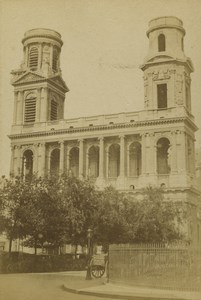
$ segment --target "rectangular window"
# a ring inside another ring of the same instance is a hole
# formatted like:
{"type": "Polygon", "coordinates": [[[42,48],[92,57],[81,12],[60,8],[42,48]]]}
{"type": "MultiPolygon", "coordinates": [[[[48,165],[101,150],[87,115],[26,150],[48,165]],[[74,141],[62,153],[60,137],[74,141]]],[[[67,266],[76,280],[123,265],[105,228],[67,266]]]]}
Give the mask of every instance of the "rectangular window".
{"type": "Polygon", "coordinates": [[[51,100],[51,108],[50,119],[51,121],[56,120],[57,120],[57,116],[58,118],[57,113],[58,108],[57,107],[57,103],[53,100],[51,100]]]}
{"type": "Polygon", "coordinates": [[[158,108],[161,109],[167,108],[167,84],[158,84],[157,87],[157,96],[158,104],[158,108]]]}
{"type": "Polygon", "coordinates": [[[29,98],[31,99],[26,99],[25,102],[25,123],[31,123],[35,122],[36,110],[36,98],[29,98]]]}

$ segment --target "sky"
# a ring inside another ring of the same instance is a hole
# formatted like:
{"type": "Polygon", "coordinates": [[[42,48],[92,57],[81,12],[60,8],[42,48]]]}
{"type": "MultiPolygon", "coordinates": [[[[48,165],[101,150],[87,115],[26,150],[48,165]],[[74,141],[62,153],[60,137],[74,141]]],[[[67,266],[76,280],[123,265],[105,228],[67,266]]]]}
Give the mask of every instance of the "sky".
{"type": "MultiPolygon", "coordinates": [[[[0,174],[8,176],[10,165],[10,142],[8,136],[11,130],[13,111],[13,88],[10,83],[11,78],[10,71],[19,68],[23,57],[22,45],[21,41],[26,31],[35,28],[49,28],[57,31],[62,35],[63,45],[61,55],[61,63],[62,75],[70,91],[66,94],[65,111],[65,118],[142,110],[144,106],[143,73],[139,67],[142,63],[148,51],[148,39],[146,35],[149,20],[162,16],[176,16],[183,21],[186,32],[184,43],[185,54],[192,59],[195,70],[191,77],[192,81],[191,89],[192,95],[192,110],[197,126],[201,128],[201,96],[201,0],[56,0],[0,0],[0,143],[0,174]]],[[[201,138],[200,129],[196,134],[196,147],[201,148],[201,138]]]]}

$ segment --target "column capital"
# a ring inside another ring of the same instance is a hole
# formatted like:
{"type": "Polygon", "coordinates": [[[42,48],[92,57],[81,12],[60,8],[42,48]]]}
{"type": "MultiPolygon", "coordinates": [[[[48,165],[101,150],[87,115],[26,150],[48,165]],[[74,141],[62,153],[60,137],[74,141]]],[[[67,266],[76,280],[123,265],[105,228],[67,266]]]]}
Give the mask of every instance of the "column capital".
{"type": "Polygon", "coordinates": [[[125,135],[124,134],[120,134],[119,137],[120,139],[124,139],[125,137],[125,135]]]}
{"type": "Polygon", "coordinates": [[[101,137],[98,137],[99,142],[100,141],[104,141],[105,137],[103,136],[99,136],[101,137]]]}

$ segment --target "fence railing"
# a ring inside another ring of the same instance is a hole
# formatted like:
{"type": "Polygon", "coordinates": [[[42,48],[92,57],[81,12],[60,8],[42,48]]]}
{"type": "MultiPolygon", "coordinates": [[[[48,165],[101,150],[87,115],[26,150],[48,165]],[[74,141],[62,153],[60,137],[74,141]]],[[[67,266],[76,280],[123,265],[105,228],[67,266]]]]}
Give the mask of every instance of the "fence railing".
{"type": "Polygon", "coordinates": [[[120,283],[129,284],[137,286],[171,289],[187,291],[201,291],[201,249],[195,248],[186,245],[178,244],[180,245],[156,244],[124,244],[122,245],[111,245],[109,249],[109,281],[115,283],[120,283]]]}

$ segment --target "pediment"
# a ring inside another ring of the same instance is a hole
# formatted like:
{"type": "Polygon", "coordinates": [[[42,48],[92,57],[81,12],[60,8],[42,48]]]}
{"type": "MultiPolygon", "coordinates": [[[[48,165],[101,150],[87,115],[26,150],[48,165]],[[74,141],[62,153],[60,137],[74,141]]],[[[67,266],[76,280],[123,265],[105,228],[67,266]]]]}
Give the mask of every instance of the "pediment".
{"type": "Polygon", "coordinates": [[[62,76],[57,75],[55,76],[54,76],[50,78],[48,78],[48,82],[53,84],[59,87],[62,87],[65,91],[66,92],[70,91],[69,90],[66,84],[62,78],[60,77],[62,76]]]}
{"type": "Polygon", "coordinates": [[[31,82],[35,82],[42,81],[46,78],[42,76],[29,71],[30,72],[27,72],[13,81],[12,84],[15,85],[22,84],[31,82]]]}
{"type": "Polygon", "coordinates": [[[161,55],[154,55],[154,57],[152,57],[147,60],[147,62],[151,62],[149,63],[154,62],[155,62],[167,60],[173,60],[174,58],[168,55],[164,55],[160,54],[161,55]]]}

